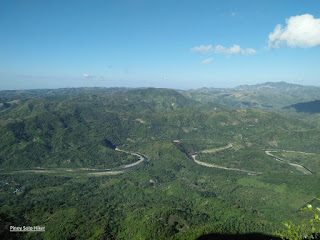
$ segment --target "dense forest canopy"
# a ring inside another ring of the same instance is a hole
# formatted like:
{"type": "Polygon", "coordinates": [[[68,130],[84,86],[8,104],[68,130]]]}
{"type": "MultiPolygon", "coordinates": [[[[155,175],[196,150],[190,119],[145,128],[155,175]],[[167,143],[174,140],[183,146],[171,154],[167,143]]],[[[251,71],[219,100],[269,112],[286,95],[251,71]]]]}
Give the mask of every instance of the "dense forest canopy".
{"type": "Polygon", "coordinates": [[[0,91],[0,220],[2,226],[45,226],[45,232],[16,234],[1,230],[0,234],[9,238],[42,239],[195,239],[213,234],[244,234],[258,233],[272,236],[282,228],[280,223],[289,219],[297,223],[304,217],[299,214],[299,209],[311,203],[317,206],[316,198],[320,193],[320,139],[319,116],[283,108],[296,103],[292,99],[298,94],[302,100],[314,101],[319,89],[280,83],[276,86],[267,83],[254,86],[242,86],[232,89],[204,89],[180,91],[154,88],[136,89],[116,88],[112,89],[94,88],[46,90],[0,91]]]}

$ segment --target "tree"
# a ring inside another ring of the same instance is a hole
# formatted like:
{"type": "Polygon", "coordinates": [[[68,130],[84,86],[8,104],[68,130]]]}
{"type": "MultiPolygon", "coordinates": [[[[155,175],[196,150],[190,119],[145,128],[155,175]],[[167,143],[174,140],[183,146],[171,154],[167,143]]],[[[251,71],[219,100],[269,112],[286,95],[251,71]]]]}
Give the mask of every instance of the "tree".
{"type": "Polygon", "coordinates": [[[283,225],[285,226],[286,230],[282,232],[275,233],[283,239],[294,240],[315,239],[320,239],[320,208],[318,207],[314,207],[310,204],[309,204],[304,208],[300,210],[304,213],[308,213],[312,216],[308,221],[304,220],[298,225],[296,225],[291,222],[284,222],[283,225]]]}

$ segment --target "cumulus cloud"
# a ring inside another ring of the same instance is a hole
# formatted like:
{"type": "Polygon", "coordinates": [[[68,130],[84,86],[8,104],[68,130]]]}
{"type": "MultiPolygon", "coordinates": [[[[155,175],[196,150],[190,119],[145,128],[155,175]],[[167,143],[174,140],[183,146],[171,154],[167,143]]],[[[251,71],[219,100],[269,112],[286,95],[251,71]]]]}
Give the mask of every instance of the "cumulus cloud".
{"type": "Polygon", "coordinates": [[[320,18],[314,18],[313,15],[307,14],[303,14],[305,15],[300,15],[291,17],[286,20],[286,26],[283,28],[279,23],[275,28],[273,32],[269,34],[269,38],[268,47],[271,48],[278,48],[285,44],[291,47],[314,47],[320,45],[320,18]]]}
{"type": "Polygon", "coordinates": [[[218,45],[215,47],[214,52],[217,54],[237,55],[252,55],[256,53],[256,50],[252,49],[253,48],[241,49],[242,48],[238,45],[234,44],[232,47],[228,48],[224,47],[225,46],[218,45]]]}
{"type": "Polygon", "coordinates": [[[212,52],[212,46],[211,44],[209,45],[202,45],[191,48],[190,51],[193,52],[204,54],[207,54],[212,52]]]}
{"type": "Polygon", "coordinates": [[[213,61],[213,59],[211,58],[206,58],[208,59],[203,59],[205,60],[201,61],[201,64],[207,64],[213,61]]]}

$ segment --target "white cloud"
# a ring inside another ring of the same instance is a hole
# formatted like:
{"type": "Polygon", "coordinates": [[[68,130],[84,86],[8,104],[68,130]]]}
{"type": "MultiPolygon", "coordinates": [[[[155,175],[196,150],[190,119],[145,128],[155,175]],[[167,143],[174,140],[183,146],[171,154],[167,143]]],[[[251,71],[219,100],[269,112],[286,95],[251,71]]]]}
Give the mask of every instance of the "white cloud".
{"type": "Polygon", "coordinates": [[[242,50],[244,51],[244,55],[252,55],[256,54],[256,50],[251,48],[247,48],[249,49],[242,50]]]}
{"type": "Polygon", "coordinates": [[[320,18],[317,19],[313,17],[314,16],[309,14],[300,15],[291,17],[286,20],[286,25],[283,29],[279,23],[275,28],[273,32],[269,34],[269,38],[268,47],[271,48],[278,48],[285,43],[290,47],[314,47],[320,45],[320,18]]]}
{"type": "Polygon", "coordinates": [[[225,46],[218,45],[215,47],[214,52],[217,54],[221,54],[234,55],[232,54],[239,55],[252,55],[256,53],[256,50],[252,49],[253,48],[241,49],[242,48],[238,45],[234,44],[232,47],[228,48],[224,47],[225,46]]]}
{"type": "Polygon", "coordinates": [[[231,15],[232,16],[236,16],[236,12],[232,12],[231,15]]]}
{"type": "Polygon", "coordinates": [[[212,52],[212,46],[211,44],[206,46],[204,45],[202,45],[194,47],[190,49],[191,52],[195,52],[203,54],[207,54],[212,52]]]}
{"type": "Polygon", "coordinates": [[[83,76],[81,77],[89,79],[90,78],[91,78],[95,77],[89,74],[85,73],[81,75],[83,76]]]}
{"type": "Polygon", "coordinates": [[[201,64],[207,64],[213,61],[213,59],[211,58],[206,58],[208,59],[203,59],[205,60],[201,61],[201,64]]]}

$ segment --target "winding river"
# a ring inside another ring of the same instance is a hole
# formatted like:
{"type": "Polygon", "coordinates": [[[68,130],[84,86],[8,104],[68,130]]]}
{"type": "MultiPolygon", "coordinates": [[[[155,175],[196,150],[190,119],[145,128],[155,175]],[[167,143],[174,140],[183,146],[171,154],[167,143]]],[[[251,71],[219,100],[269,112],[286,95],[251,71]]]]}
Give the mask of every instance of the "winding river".
{"type": "Polygon", "coordinates": [[[215,149],[208,150],[204,150],[190,155],[191,159],[197,164],[202,166],[214,168],[222,169],[230,171],[244,172],[250,175],[257,175],[262,174],[261,172],[249,171],[249,170],[233,168],[230,168],[208,163],[202,162],[198,160],[196,160],[196,156],[200,153],[212,153],[221,151],[233,147],[233,144],[229,143],[229,144],[223,147],[215,149]]]}
{"type": "MultiPolygon", "coordinates": [[[[8,171],[27,172],[50,173],[57,173],[62,171],[69,172],[78,172],[85,173],[93,175],[116,175],[121,174],[125,171],[136,168],[144,162],[148,161],[148,157],[146,155],[139,153],[125,151],[120,149],[117,147],[113,150],[117,151],[122,152],[136,156],[140,159],[133,163],[125,165],[121,167],[113,169],[103,169],[81,168],[65,168],[49,169],[43,168],[21,169],[10,170],[8,171]]],[[[212,153],[221,151],[233,147],[233,144],[229,143],[229,144],[223,147],[218,148],[214,149],[200,151],[192,154],[187,154],[196,164],[207,167],[214,168],[222,169],[230,171],[236,171],[246,173],[250,175],[259,175],[263,173],[242,169],[234,168],[230,168],[213,164],[211,164],[197,160],[196,157],[199,153],[212,153]]],[[[280,152],[278,151],[287,152],[294,152],[296,151],[276,150],[268,150],[264,149],[264,152],[273,159],[280,162],[290,165],[296,168],[300,172],[304,174],[315,174],[314,171],[301,164],[289,162],[274,155],[272,152],[280,152]]],[[[297,153],[303,153],[302,151],[297,153]]],[[[4,168],[0,170],[5,170],[4,168]]]]}
{"type": "MultiPolygon", "coordinates": [[[[262,174],[261,172],[249,171],[249,170],[233,168],[230,168],[208,163],[202,162],[196,159],[196,156],[200,153],[212,153],[224,150],[230,148],[234,147],[233,146],[230,142],[229,144],[223,147],[215,149],[209,150],[205,150],[191,154],[189,156],[196,164],[207,167],[222,169],[231,171],[235,171],[247,173],[251,175],[257,175],[262,174]]],[[[278,157],[272,154],[272,152],[278,152],[280,151],[285,152],[289,152],[306,153],[304,152],[295,151],[281,150],[264,150],[265,153],[273,159],[280,162],[290,165],[294,167],[300,172],[304,174],[315,174],[315,172],[307,167],[301,164],[297,163],[292,163],[278,157]]]]}
{"type": "Polygon", "coordinates": [[[50,169],[42,168],[22,169],[16,169],[14,170],[8,169],[9,171],[22,172],[27,172],[48,173],[69,172],[74,172],[85,173],[93,175],[115,175],[122,174],[123,172],[137,167],[144,162],[148,161],[148,160],[147,156],[143,155],[144,154],[138,153],[130,152],[122,150],[117,147],[114,150],[121,152],[126,152],[124,153],[130,154],[134,156],[136,156],[140,159],[138,161],[130,164],[125,165],[121,167],[113,169],[103,169],[83,168],[64,168],[50,169]]]}
{"type": "Polygon", "coordinates": [[[290,152],[305,153],[303,152],[294,151],[280,150],[265,150],[265,153],[273,159],[280,162],[290,165],[294,167],[300,172],[304,174],[314,174],[316,173],[312,170],[301,164],[296,163],[292,163],[278,157],[272,154],[271,152],[290,152]]]}

